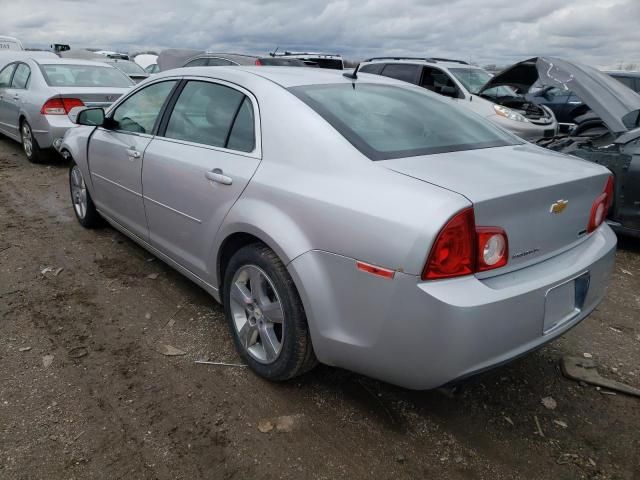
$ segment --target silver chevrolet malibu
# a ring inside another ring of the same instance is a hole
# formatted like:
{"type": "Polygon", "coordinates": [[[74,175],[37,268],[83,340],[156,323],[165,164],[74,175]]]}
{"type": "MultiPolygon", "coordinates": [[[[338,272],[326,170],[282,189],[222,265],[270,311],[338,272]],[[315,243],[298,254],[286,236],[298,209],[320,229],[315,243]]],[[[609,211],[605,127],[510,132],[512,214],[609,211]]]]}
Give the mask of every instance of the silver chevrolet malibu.
{"type": "Polygon", "coordinates": [[[115,103],[107,112],[94,108],[74,111],[81,126],[67,131],[61,149],[72,161],[70,173],[71,200],[79,223],[91,229],[103,219],[195,282],[221,302],[238,352],[256,373],[271,380],[285,380],[307,371],[320,361],[413,389],[429,389],[458,380],[518,357],[556,338],[584,319],[602,300],[613,264],[616,238],[604,221],[614,186],[610,172],[603,167],[531,145],[475,115],[422,88],[375,75],[344,76],[337,72],[281,67],[199,67],[162,72],[115,103]]]}

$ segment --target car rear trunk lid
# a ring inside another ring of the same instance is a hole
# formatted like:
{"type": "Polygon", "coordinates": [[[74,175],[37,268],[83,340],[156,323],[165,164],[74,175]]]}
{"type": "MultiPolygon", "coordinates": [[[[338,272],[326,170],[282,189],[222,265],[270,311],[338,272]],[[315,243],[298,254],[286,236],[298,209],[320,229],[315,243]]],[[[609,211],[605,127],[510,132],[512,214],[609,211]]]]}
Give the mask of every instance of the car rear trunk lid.
{"type": "Polygon", "coordinates": [[[56,90],[59,96],[65,98],[76,98],[82,100],[87,107],[100,107],[107,108],[121,96],[129,91],[129,88],[99,87],[57,87],[56,90]]]}
{"type": "Polygon", "coordinates": [[[464,196],[473,202],[477,226],[499,226],[507,232],[509,246],[509,261],[506,266],[491,272],[484,272],[481,276],[489,276],[524,267],[558,254],[579,243],[588,236],[586,231],[593,202],[604,189],[608,174],[604,168],[584,161],[553,153],[536,146],[524,145],[474,150],[445,154],[438,154],[382,161],[378,162],[390,170],[451,190],[464,196]]]}

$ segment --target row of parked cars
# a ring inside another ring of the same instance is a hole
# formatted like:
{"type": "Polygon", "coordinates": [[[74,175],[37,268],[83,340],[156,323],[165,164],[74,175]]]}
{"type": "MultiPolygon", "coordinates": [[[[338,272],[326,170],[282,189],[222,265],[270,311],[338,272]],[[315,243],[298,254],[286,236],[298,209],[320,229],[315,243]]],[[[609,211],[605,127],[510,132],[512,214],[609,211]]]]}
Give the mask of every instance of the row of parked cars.
{"type": "MultiPolygon", "coordinates": [[[[608,132],[597,137],[556,137],[557,122],[550,109],[522,99],[515,80],[488,77],[482,86],[482,71],[464,63],[440,58],[374,58],[350,71],[294,66],[269,66],[218,54],[198,54],[207,64],[165,69],[160,55],[160,71],[137,85],[113,65],[82,60],[48,58],[12,59],[0,72],[12,89],[18,68],[27,65],[34,79],[16,83],[24,94],[42,84],[89,83],[88,69],[104,68],[130,83],[108,108],[104,97],[93,103],[79,92],[60,85],[51,98],[60,104],[40,111],[41,117],[64,116],[73,125],[54,146],[70,163],[71,203],[80,225],[93,229],[107,222],[195,282],[223,304],[228,325],[239,354],[257,374],[277,382],[305,373],[318,362],[345,368],[409,388],[428,389],[455,382],[504,363],[557,338],[590,314],[602,300],[614,261],[616,238],[604,217],[619,201],[617,194],[624,173],[598,165],[609,153],[625,164],[627,174],[640,156],[640,96],[600,71],[558,59],[534,58],[513,67],[537,78],[526,80],[577,92],[606,125],[608,132]],[[575,155],[593,156],[589,162],[537,146],[522,137],[546,140],[555,151],[573,144],[575,155]],[[239,64],[215,67],[210,61],[222,58],[239,64]]],[[[103,70],[90,81],[107,78],[103,70]]],[[[197,59],[189,57],[176,67],[197,59]]]]}

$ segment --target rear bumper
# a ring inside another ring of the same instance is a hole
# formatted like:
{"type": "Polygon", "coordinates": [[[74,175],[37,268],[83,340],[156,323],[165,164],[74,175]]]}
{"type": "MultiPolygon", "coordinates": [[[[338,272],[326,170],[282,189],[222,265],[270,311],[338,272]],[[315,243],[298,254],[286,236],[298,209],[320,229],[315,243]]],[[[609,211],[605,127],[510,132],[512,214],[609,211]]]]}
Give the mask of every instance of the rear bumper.
{"type": "Polygon", "coordinates": [[[43,120],[39,122],[38,129],[34,127],[33,132],[40,148],[45,149],[54,147],[54,143],[59,139],[62,139],[67,130],[76,126],[76,125],[72,123],[67,115],[43,115],[43,120]]]}
{"type": "Polygon", "coordinates": [[[418,277],[397,272],[391,281],[356,270],[354,259],[319,251],[308,252],[291,262],[289,269],[298,287],[307,313],[315,352],[321,362],[341,367],[411,389],[431,389],[509,361],[558,337],[589,315],[603,298],[614,260],[616,237],[606,224],[575,248],[535,265],[513,272],[482,280],[473,276],[423,283],[418,277]],[[546,297],[549,290],[583,273],[589,273],[589,286],[578,313],[544,334],[546,297]]]}

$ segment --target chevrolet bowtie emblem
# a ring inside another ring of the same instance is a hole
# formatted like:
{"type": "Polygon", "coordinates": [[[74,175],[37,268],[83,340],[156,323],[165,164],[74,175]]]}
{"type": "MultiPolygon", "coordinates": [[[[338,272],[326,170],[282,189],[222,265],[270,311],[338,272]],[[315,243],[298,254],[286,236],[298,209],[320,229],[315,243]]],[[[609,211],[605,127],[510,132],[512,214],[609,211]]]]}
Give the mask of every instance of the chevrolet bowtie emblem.
{"type": "Polygon", "coordinates": [[[558,200],[551,205],[550,209],[550,213],[556,214],[560,214],[561,213],[567,208],[568,204],[568,200],[558,200]]]}

